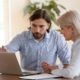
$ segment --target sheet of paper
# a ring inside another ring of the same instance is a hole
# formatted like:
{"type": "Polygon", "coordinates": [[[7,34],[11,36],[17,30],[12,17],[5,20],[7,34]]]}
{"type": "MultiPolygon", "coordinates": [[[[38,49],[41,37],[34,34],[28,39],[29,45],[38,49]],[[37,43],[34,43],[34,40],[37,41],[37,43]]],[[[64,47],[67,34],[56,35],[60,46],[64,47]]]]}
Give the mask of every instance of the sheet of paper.
{"type": "Polygon", "coordinates": [[[42,73],[44,74],[39,74],[26,76],[19,77],[19,78],[28,79],[42,79],[49,78],[58,77],[55,75],[50,74],[42,73]]]}

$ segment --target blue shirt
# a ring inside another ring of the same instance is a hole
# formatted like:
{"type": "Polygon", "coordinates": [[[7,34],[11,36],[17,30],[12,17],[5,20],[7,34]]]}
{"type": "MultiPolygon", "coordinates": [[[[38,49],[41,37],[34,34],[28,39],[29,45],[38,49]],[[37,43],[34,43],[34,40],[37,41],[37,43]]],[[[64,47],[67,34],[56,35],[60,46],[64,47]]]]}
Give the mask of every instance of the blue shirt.
{"type": "Polygon", "coordinates": [[[21,60],[21,64],[24,69],[36,70],[41,71],[42,71],[42,65],[41,65],[43,61],[47,62],[48,64],[52,65],[56,63],[57,56],[58,56],[63,64],[69,64],[71,55],[70,51],[68,47],[67,43],[64,38],[63,35],[60,34],[60,33],[53,30],[52,30],[48,33],[46,32],[44,39],[40,42],[36,40],[35,39],[33,36],[31,31],[25,31],[20,34],[17,35],[9,44],[5,46],[9,51],[15,53],[16,51],[20,51],[21,60]]]}

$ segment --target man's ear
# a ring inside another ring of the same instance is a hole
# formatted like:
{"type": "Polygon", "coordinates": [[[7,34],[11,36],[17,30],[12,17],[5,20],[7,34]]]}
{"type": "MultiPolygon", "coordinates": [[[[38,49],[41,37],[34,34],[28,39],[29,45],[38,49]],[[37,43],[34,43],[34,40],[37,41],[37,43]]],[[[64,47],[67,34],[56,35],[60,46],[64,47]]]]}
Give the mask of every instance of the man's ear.
{"type": "Polygon", "coordinates": [[[74,30],[74,28],[75,27],[71,26],[71,29],[74,30]]]}
{"type": "Polygon", "coordinates": [[[73,35],[75,31],[75,28],[72,26],[70,26],[70,28],[73,35]]]}
{"type": "Polygon", "coordinates": [[[74,33],[76,29],[75,28],[75,27],[72,26],[71,28],[74,33]]]}

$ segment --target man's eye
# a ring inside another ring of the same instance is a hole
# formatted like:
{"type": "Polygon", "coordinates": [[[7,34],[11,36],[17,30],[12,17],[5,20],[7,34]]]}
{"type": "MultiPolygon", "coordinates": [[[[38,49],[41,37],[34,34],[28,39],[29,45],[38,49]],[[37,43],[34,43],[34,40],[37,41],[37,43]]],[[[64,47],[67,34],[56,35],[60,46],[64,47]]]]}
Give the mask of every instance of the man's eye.
{"type": "Polygon", "coordinates": [[[39,27],[41,28],[45,27],[43,26],[43,25],[39,27]]]}
{"type": "Polygon", "coordinates": [[[38,27],[36,25],[32,25],[32,27],[38,27]]]}

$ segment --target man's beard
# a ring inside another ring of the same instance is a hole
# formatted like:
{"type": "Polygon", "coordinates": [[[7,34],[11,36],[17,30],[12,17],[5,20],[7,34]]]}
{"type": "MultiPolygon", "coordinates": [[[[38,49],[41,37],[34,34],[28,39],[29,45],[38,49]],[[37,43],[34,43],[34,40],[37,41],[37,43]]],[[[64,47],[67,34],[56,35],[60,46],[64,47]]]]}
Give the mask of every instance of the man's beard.
{"type": "Polygon", "coordinates": [[[34,38],[36,39],[40,39],[44,37],[44,34],[42,34],[35,32],[37,33],[33,33],[34,38]]]}

